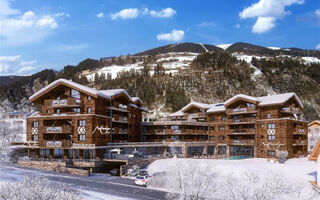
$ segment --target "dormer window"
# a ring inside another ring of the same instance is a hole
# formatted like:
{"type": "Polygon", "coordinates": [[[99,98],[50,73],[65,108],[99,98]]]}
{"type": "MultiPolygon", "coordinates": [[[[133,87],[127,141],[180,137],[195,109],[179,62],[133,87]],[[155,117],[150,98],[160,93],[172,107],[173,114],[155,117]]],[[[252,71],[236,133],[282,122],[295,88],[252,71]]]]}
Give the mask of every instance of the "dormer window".
{"type": "Polygon", "coordinates": [[[91,100],[91,96],[87,96],[87,100],[91,100]]]}

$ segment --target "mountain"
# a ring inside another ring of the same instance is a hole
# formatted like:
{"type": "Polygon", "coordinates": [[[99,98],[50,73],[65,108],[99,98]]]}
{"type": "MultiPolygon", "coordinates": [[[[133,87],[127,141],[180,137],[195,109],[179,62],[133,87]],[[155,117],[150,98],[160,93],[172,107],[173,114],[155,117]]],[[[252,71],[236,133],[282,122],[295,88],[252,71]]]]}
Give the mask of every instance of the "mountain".
{"type": "Polygon", "coordinates": [[[206,103],[221,103],[230,97],[240,93],[256,96],[261,96],[278,93],[295,92],[302,100],[304,107],[303,113],[306,120],[320,119],[320,96],[314,94],[320,94],[320,59],[318,50],[307,50],[295,48],[268,48],[246,43],[239,43],[221,46],[227,50],[212,45],[191,43],[181,43],[163,46],[132,55],[115,57],[106,57],[99,60],[87,59],[74,66],[68,65],[59,71],[45,70],[5,85],[0,86],[0,102],[8,99],[17,108],[23,98],[28,97],[54,80],[61,78],[71,79],[76,82],[100,89],[125,88],[131,96],[139,96],[151,111],[147,117],[155,118],[175,111],[179,109],[190,101],[198,101],[206,103]]]}
{"type": "Polygon", "coordinates": [[[8,85],[13,84],[13,83],[18,81],[22,79],[22,78],[26,78],[28,77],[16,76],[0,76],[0,86],[3,85],[8,85]]]}
{"type": "Polygon", "coordinates": [[[255,45],[247,43],[239,42],[233,44],[229,46],[226,50],[232,53],[239,52],[246,54],[252,55],[252,54],[256,55],[269,56],[273,56],[288,55],[292,56],[311,57],[315,57],[320,58],[320,51],[318,50],[308,50],[296,48],[269,48],[255,45]]]}
{"type": "Polygon", "coordinates": [[[153,55],[157,55],[166,53],[175,52],[182,52],[199,53],[203,53],[207,51],[220,51],[224,50],[220,48],[213,45],[206,44],[188,43],[178,43],[176,44],[172,44],[155,48],[135,54],[135,56],[153,55]]]}

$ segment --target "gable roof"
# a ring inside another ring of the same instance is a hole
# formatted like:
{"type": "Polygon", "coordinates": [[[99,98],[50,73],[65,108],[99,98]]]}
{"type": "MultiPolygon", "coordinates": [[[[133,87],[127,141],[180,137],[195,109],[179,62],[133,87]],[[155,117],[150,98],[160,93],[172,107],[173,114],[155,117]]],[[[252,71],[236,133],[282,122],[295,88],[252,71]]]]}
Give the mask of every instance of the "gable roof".
{"type": "Polygon", "coordinates": [[[210,109],[207,110],[207,113],[223,112],[226,110],[224,104],[222,103],[218,103],[220,104],[212,104],[210,108],[210,109]]]}
{"type": "Polygon", "coordinates": [[[294,97],[300,106],[303,108],[303,105],[301,101],[296,94],[292,92],[293,93],[286,93],[280,94],[269,96],[258,97],[257,99],[259,102],[259,106],[273,105],[276,104],[282,104],[289,100],[290,98],[294,97]]]}
{"type": "Polygon", "coordinates": [[[312,126],[312,125],[316,124],[320,125],[320,120],[316,120],[311,122],[308,124],[308,127],[312,126]]]}
{"type": "Polygon", "coordinates": [[[32,102],[41,96],[46,92],[49,91],[55,87],[62,84],[63,85],[65,85],[83,92],[86,93],[90,94],[94,96],[99,96],[103,98],[110,99],[112,98],[110,96],[95,89],[79,84],[75,82],[64,79],[63,80],[62,78],[55,81],[54,81],[45,87],[41,89],[28,98],[30,102],[32,102]]]}
{"type": "Polygon", "coordinates": [[[174,113],[170,114],[170,117],[177,117],[184,116],[184,112],[183,114],[182,110],[180,110],[174,113]]]}
{"type": "Polygon", "coordinates": [[[197,102],[193,102],[195,101],[191,102],[182,108],[181,111],[184,112],[190,108],[193,107],[197,107],[203,109],[208,109],[210,108],[210,104],[203,103],[197,102]]]}
{"type": "Polygon", "coordinates": [[[291,92],[292,93],[286,93],[274,95],[258,97],[248,96],[250,95],[239,94],[227,100],[224,104],[227,105],[239,98],[246,99],[250,101],[253,101],[258,102],[258,106],[265,106],[269,105],[282,104],[289,100],[290,98],[294,97],[300,106],[303,108],[303,105],[301,101],[295,93],[291,92]]]}

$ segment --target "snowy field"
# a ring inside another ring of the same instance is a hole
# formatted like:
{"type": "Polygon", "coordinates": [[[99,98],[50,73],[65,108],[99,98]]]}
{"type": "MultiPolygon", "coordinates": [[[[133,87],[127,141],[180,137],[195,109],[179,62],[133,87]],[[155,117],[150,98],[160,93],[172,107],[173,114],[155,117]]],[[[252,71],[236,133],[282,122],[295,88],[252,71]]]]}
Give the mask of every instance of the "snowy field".
{"type": "MultiPolygon", "coordinates": [[[[191,159],[173,158],[171,159],[157,160],[148,167],[149,174],[162,174],[169,173],[170,175],[166,177],[168,183],[161,185],[158,180],[151,183],[151,187],[160,188],[169,192],[176,192],[171,190],[180,190],[173,185],[169,184],[170,180],[185,182],[186,186],[183,186],[182,192],[190,190],[193,196],[192,190],[200,185],[205,188],[207,184],[209,189],[214,188],[211,193],[221,197],[216,199],[234,199],[227,195],[219,193],[219,190],[224,191],[232,191],[232,193],[239,195],[236,199],[320,199],[319,194],[313,190],[309,181],[315,181],[316,171],[316,163],[307,160],[307,158],[289,159],[286,163],[282,164],[270,162],[267,159],[257,158],[238,160],[223,160],[201,159],[191,159]],[[257,194],[270,195],[271,190],[276,190],[274,198],[268,197],[252,198],[257,194]],[[245,195],[249,198],[241,197],[239,197],[245,195]],[[205,183],[198,181],[202,179],[205,183]],[[241,193],[246,190],[245,194],[241,193]],[[266,194],[269,189],[269,194],[266,194]],[[194,183],[190,185],[193,181],[194,183]]],[[[199,191],[206,196],[211,195],[204,191],[199,191]]],[[[197,190],[193,193],[200,193],[197,190]]]]}

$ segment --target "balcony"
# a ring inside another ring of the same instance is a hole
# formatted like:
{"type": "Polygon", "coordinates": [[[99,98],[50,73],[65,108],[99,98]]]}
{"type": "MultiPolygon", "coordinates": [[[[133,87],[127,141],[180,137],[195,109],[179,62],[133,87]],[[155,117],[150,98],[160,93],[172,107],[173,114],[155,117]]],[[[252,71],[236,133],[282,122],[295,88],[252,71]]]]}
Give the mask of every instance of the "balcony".
{"type": "Polygon", "coordinates": [[[67,107],[80,107],[82,106],[81,103],[80,99],[72,98],[69,98],[65,99],[47,99],[44,101],[44,105],[47,106],[56,108],[67,107]]]}
{"type": "Polygon", "coordinates": [[[113,118],[112,116],[112,122],[124,123],[128,123],[128,118],[126,117],[121,116],[119,117],[114,116],[113,118]]]}
{"type": "Polygon", "coordinates": [[[282,108],[281,108],[280,112],[282,113],[295,114],[299,114],[300,113],[299,108],[293,107],[284,107],[282,108]]]}
{"type": "Polygon", "coordinates": [[[67,125],[63,125],[63,126],[46,127],[42,127],[42,132],[45,133],[49,134],[52,133],[66,133],[70,134],[73,133],[72,128],[72,127],[67,125]]]}
{"type": "Polygon", "coordinates": [[[188,114],[187,118],[190,119],[199,118],[203,118],[207,116],[205,112],[200,112],[196,113],[188,114]]]}
{"type": "Polygon", "coordinates": [[[238,140],[232,140],[227,143],[230,145],[255,145],[255,140],[251,139],[240,139],[238,140]]]}
{"type": "Polygon", "coordinates": [[[304,135],[306,133],[304,129],[300,128],[295,128],[293,132],[293,135],[304,135]]]}
{"type": "Polygon", "coordinates": [[[39,147],[54,148],[67,148],[71,147],[71,144],[69,140],[62,140],[58,141],[39,141],[39,147]]]}
{"type": "Polygon", "coordinates": [[[165,129],[167,130],[149,130],[146,134],[146,132],[143,134],[148,135],[207,135],[209,131],[201,130],[186,129],[182,130],[178,129],[174,130],[170,129],[165,129]]]}
{"type": "Polygon", "coordinates": [[[238,119],[229,119],[226,121],[230,124],[252,124],[256,123],[256,119],[254,118],[242,118],[238,119]]]}
{"type": "Polygon", "coordinates": [[[255,129],[255,128],[248,129],[247,127],[246,129],[244,128],[242,129],[229,129],[227,132],[228,135],[252,135],[256,134],[255,129]]]}
{"type": "Polygon", "coordinates": [[[228,114],[226,115],[231,115],[246,114],[253,113],[257,113],[257,110],[255,106],[251,107],[240,108],[232,109],[227,109],[226,113],[228,114]]]}
{"type": "Polygon", "coordinates": [[[291,145],[296,146],[302,146],[307,145],[307,140],[297,140],[293,141],[293,144],[291,145]]]}
{"type": "Polygon", "coordinates": [[[107,106],[106,108],[113,111],[125,112],[126,114],[128,112],[127,107],[121,107],[117,108],[112,106],[107,106]]]}

